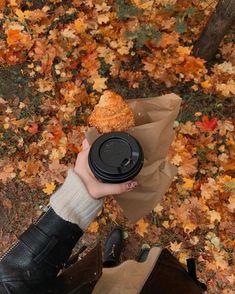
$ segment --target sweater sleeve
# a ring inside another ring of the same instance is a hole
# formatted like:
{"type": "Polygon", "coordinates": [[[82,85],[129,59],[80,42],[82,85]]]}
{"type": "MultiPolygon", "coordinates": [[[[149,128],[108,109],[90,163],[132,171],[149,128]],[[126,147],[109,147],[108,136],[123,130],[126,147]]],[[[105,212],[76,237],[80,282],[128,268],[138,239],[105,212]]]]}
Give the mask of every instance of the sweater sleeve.
{"type": "Polygon", "coordinates": [[[51,206],[58,216],[67,221],[77,224],[83,231],[86,230],[89,225],[97,215],[97,213],[102,209],[103,200],[101,199],[96,200],[89,194],[84,184],[77,174],[73,170],[69,170],[67,177],[63,185],[51,196],[50,201],[51,206]]]}

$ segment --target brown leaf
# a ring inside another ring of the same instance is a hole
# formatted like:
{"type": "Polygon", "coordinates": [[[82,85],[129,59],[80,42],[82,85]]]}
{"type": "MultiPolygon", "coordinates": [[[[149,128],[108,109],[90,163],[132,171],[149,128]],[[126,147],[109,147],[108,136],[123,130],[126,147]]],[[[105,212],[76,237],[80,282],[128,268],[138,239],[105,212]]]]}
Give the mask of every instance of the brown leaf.
{"type": "Polygon", "coordinates": [[[12,201],[10,199],[6,198],[2,200],[2,204],[4,208],[8,209],[12,209],[13,205],[12,206],[12,201]]]}

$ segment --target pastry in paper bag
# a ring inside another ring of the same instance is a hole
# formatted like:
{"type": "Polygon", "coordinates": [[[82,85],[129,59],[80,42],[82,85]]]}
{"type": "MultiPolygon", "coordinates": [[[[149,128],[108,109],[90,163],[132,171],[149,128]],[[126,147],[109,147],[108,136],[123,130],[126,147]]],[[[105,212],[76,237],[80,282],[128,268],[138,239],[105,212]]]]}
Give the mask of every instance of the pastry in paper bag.
{"type": "MultiPolygon", "coordinates": [[[[178,114],[181,102],[181,98],[175,94],[168,94],[157,97],[133,99],[126,101],[132,109],[134,114],[135,126],[128,129],[127,132],[136,138],[142,146],[144,153],[144,164],[142,169],[136,178],[137,179],[139,186],[132,191],[124,193],[116,197],[115,198],[123,210],[125,216],[133,222],[137,220],[150,212],[162,199],[177,172],[177,169],[165,159],[170,145],[173,138],[173,124],[178,114]]],[[[86,137],[89,143],[92,144],[96,138],[100,135],[96,129],[92,128],[86,133],[86,137]]]]}

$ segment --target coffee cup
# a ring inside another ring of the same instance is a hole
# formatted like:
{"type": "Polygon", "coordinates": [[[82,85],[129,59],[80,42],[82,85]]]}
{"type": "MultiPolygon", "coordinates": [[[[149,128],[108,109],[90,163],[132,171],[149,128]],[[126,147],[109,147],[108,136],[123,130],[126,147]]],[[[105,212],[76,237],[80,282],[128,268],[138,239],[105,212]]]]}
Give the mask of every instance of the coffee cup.
{"type": "Polygon", "coordinates": [[[127,133],[123,132],[112,132],[110,133],[104,134],[97,138],[91,147],[89,153],[88,158],[88,162],[91,170],[96,178],[102,182],[107,183],[120,183],[128,181],[133,179],[140,171],[143,165],[144,160],[144,156],[142,148],[139,142],[134,137],[127,133]]]}

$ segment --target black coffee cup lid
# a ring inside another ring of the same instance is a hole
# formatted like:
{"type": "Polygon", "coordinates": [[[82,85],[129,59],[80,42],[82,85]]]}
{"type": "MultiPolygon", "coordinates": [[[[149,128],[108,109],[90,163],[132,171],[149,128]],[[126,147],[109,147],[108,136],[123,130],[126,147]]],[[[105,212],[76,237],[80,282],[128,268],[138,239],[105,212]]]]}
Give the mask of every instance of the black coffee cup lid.
{"type": "Polygon", "coordinates": [[[132,179],[138,174],[141,169],[143,165],[144,158],[143,151],[138,141],[134,137],[127,133],[121,132],[113,132],[100,136],[92,145],[89,154],[88,159],[89,165],[94,175],[99,179],[104,182],[111,183],[119,183],[127,181],[132,179]]]}

